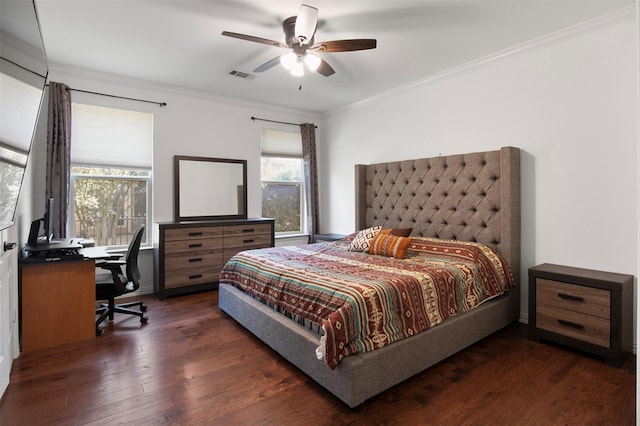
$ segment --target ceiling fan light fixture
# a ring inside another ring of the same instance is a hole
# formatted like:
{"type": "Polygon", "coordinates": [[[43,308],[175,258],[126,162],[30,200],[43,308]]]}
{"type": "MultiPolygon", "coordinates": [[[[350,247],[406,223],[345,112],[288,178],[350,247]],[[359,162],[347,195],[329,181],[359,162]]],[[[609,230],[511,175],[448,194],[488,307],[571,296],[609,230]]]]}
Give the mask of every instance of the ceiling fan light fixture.
{"type": "Polygon", "coordinates": [[[298,59],[296,54],[292,52],[290,52],[280,57],[280,61],[283,67],[288,70],[292,70],[293,68],[296,64],[298,59]]]}
{"type": "Polygon", "coordinates": [[[318,68],[321,62],[321,60],[318,56],[314,54],[309,53],[305,55],[304,61],[307,67],[312,71],[316,71],[318,68]]]}
{"type": "Polygon", "coordinates": [[[304,76],[304,67],[302,61],[297,61],[294,65],[290,70],[290,74],[293,76],[299,77],[304,76]]]}

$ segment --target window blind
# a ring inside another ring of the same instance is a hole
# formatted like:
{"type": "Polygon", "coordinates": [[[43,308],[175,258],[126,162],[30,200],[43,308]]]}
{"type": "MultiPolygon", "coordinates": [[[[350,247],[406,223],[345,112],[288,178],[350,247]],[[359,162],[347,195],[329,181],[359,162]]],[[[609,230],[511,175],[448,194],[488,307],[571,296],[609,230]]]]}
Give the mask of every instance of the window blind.
{"type": "Polygon", "coordinates": [[[129,167],[151,169],[152,163],[153,114],[135,111],[72,103],[72,114],[71,161],[75,164],[83,165],[129,167]]]}
{"type": "Polygon", "coordinates": [[[298,132],[290,132],[272,129],[263,129],[261,135],[261,152],[263,156],[297,157],[302,157],[302,147],[301,134],[298,132]]]}
{"type": "Polygon", "coordinates": [[[0,84],[2,96],[0,96],[0,120],[3,124],[0,131],[0,144],[5,144],[25,154],[29,151],[34,129],[34,124],[39,112],[40,102],[42,95],[42,90],[32,86],[8,75],[0,72],[0,84]]]}

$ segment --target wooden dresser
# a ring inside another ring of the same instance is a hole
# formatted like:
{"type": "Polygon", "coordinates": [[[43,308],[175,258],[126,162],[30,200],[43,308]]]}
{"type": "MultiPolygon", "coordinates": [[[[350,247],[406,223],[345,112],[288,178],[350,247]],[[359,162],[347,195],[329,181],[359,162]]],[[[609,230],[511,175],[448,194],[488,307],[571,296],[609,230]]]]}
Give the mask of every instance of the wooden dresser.
{"type": "Polygon", "coordinates": [[[629,275],[549,264],[543,264],[529,269],[529,337],[533,340],[548,340],[605,358],[607,364],[620,367],[631,352],[633,323],[632,319],[633,303],[633,276],[629,275]]]}
{"type": "Polygon", "coordinates": [[[200,222],[164,223],[158,224],[158,245],[155,251],[156,279],[154,285],[154,294],[160,301],[170,296],[217,288],[221,268],[232,256],[241,251],[274,246],[274,219],[259,218],[200,222]]]}

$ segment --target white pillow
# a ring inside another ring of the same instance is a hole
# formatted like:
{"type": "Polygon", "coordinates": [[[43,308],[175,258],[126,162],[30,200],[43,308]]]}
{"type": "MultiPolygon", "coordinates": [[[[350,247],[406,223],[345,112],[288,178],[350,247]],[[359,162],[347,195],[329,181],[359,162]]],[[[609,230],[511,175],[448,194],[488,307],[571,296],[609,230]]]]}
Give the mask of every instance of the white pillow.
{"type": "Polygon", "coordinates": [[[349,251],[355,251],[364,252],[368,251],[371,243],[375,238],[378,234],[382,228],[382,226],[375,226],[360,231],[354,238],[350,244],[348,248],[349,251]]]}

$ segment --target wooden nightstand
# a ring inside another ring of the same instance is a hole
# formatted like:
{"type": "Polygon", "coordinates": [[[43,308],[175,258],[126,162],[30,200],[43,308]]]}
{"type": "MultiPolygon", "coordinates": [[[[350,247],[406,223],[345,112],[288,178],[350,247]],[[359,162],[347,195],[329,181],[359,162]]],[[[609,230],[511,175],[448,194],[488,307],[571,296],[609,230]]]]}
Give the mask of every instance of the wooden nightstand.
{"type": "Polygon", "coordinates": [[[536,341],[547,340],[578,349],[604,358],[607,364],[620,367],[631,352],[633,324],[632,320],[633,302],[633,276],[629,275],[549,264],[542,264],[529,269],[529,338],[536,341]]]}

